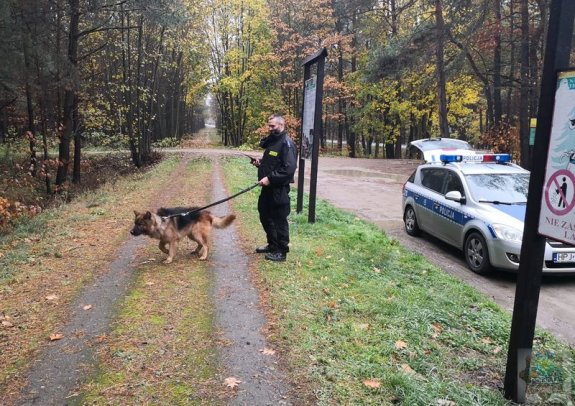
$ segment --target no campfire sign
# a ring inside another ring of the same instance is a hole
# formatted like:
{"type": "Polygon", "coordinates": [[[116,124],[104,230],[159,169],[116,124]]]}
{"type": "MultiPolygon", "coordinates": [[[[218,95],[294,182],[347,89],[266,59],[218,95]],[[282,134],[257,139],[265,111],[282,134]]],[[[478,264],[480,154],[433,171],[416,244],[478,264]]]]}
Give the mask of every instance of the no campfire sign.
{"type": "Polygon", "coordinates": [[[546,167],[539,224],[539,233],[546,236],[562,241],[569,244],[575,245],[575,113],[575,68],[567,71],[563,71],[558,74],[557,86],[555,96],[555,104],[549,143],[548,157],[546,167]]]}

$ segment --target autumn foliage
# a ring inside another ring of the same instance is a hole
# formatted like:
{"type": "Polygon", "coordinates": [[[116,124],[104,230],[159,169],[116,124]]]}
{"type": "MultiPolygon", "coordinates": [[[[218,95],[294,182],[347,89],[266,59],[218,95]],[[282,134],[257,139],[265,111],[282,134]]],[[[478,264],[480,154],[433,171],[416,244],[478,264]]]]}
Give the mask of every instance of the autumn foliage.
{"type": "Polygon", "coordinates": [[[520,155],[519,136],[518,128],[510,125],[509,121],[502,121],[499,125],[490,127],[481,137],[480,140],[481,144],[487,146],[495,153],[506,153],[511,154],[514,160],[518,160],[520,155]]]}

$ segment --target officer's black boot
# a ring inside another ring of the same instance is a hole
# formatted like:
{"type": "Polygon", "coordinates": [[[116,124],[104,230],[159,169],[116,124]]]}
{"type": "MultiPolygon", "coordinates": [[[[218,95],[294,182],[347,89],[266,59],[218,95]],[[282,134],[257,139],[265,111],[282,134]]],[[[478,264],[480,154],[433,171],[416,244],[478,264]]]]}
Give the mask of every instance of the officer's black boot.
{"type": "Polygon", "coordinates": [[[286,253],[282,252],[272,252],[274,253],[269,253],[265,255],[265,259],[268,260],[276,262],[281,262],[286,261],[287,256],[286,253]]]}

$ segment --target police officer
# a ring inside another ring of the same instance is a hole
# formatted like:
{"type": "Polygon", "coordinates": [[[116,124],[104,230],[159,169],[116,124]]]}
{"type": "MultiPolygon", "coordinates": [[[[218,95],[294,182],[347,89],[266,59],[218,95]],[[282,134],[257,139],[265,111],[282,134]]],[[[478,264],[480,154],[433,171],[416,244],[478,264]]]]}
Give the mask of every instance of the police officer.
{"type": "Polygon", "coordinates": [[[289,184],[294,182],[294,175],[297,163],[297,154],[295,145],[285,130],[285,119],[279,115],[272,115],[268,121],[269,135],[260,141],[260,146],[265,149],[263,157],[252,162],[258,169],[258,183],[262,187],[258,202],[259,217],[267,238],[267,245],[255,249],[257,253],[265,253],[265,259],[278,262],[286,260],[286,255],[289,250],[289,227],[287,218],[290,212],[289,184]]]}

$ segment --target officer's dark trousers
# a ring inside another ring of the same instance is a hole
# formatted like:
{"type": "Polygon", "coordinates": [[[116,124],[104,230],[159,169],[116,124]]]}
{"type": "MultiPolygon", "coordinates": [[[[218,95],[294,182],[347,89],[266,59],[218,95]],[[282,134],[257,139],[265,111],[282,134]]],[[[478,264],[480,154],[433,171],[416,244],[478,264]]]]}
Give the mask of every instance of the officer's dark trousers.
{"type": "Polygon", "coordinates": [[[276,187],[268,186],[262,187],[258,202],[258,209],[261,223],[267,236],[267,242],[271,251],[287,253],[289,250],[289,227],[287,219],[290,211],[289,185],[276,187]]]}

